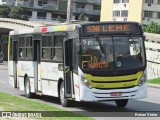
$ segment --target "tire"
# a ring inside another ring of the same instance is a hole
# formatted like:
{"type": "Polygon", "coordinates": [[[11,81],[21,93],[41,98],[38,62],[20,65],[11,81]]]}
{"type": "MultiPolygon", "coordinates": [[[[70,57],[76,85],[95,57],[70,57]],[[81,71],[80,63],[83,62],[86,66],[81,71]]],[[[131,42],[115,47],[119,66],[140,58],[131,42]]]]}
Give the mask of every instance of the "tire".
{"type": "Polygon", "coordinates": [[[63,107],[67,107],[70,106],[70,101],[66,98],[64,96],[64,82],[62,82],[60,86],[59,96],[60,98],[60,102],[63,107]]]}
{"type": "Polygon", "coordinates": [[[27,76],[25,79],[24,90],[25,88],[25,96],[28,98],[32,98],[36,95],[33,93],[31,93],[31,89],[29,79],[27,76]]]}
{"type": "Polygon", "coordinates": [[[118,108],[119,107],[125,107],[127,105],[128,101],[128,99],[123,99],[125,100],[117,100],[115,101],[118,108]]]}

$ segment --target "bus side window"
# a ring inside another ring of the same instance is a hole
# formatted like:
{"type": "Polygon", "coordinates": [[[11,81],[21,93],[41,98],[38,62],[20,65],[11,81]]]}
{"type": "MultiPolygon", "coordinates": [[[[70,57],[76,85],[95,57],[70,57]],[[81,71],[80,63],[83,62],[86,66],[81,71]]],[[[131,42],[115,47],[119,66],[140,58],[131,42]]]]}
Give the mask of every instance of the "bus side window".
{"type": "Polygon", "coordinates": [[[53,54],[53,60],[60,62],[64,61],[63,60],[63,55],[62,48],[64,35],[60,36],[59,34],[58,36],[54,36],[54,41],[53,54]]]}
{"type": "Polygon", "coordinates": [[[19,58],[21,59],[25,59],[25,37],[19,37],[19,58]]]}
{"type": "Polygon", "coordinates": [[[26,37],[26,57],[27,59],[31,59],[33,56],[33,50],[32,46],[33,46],[32,42],[32,38],[33,37],[30,36],[26,37]]]}
{"type": "Polygon", "coordinates": [[[53,37],[51,35],[49,36],[43,36],[42,39],[42,59],[49,60],[53,59],[52,58],[52,49],[53,39],[52,41],[53,37]]]}

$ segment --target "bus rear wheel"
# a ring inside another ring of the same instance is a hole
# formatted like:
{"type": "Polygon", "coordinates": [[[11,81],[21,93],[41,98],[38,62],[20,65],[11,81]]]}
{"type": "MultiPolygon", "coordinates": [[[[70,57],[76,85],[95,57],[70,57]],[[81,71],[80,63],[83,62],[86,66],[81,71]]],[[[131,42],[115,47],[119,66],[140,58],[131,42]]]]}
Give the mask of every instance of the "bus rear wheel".
{"type": "Polygon", "coordinates": [[[123,99],[125,100],[117,100],[115,101],[117,106],[120,107],[125,107],[127,105],[128,101],[128,99],[123,99]]]}
{"type": "Polygon", "coordinates": [[[61,83],[59,94],[60,96],[60,102],[63,107],[68,107],[70,105],[70,101],[66,98],[64,96],[64,82],[61,83]]]}
{"type": "Polygon", "coordinates": [[[24,90],[25,88],[25,96],[28,98],[32,98],[36,95],[33,93],[31,93],[31,89],[29,79],[27,76],[25,79],[24,90]]]}

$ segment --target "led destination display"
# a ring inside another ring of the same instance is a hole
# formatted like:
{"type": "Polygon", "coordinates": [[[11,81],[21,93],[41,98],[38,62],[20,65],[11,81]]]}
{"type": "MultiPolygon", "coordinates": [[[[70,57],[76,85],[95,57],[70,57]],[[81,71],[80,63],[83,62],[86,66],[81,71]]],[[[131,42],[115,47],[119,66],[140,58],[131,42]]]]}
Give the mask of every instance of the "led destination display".
{"type": "Polygon", "coordinates": [[[139,26],[138,24],[134,24],[130,23],[131,24],[127,23],[129,24],[125,23],[126,24],[118,23],[117,24],[109,23],[108,24],[106,23],[102,24],[96,24],[84,25],[82,28],[83,35],[99,34],[109,34],[113,33],[111,34],[116,33],[139,33],[139,26]]]}

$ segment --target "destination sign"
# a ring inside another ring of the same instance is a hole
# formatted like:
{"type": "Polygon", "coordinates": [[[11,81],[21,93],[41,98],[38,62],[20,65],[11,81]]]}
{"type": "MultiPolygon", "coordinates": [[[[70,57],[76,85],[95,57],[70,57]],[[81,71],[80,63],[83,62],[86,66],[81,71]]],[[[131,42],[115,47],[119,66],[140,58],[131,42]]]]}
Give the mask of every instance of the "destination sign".
{"type": "Polygon", "coordinates": [[[99,34],[107,34],[122,33],[139,33],[139,26],[138,24],[124,23],[126,24],[118,23],[119,24],[114,23],[116,24],[110,23],[106,24],[95,24],[85,25],[82,27],[83,35],[99,34]]]}

